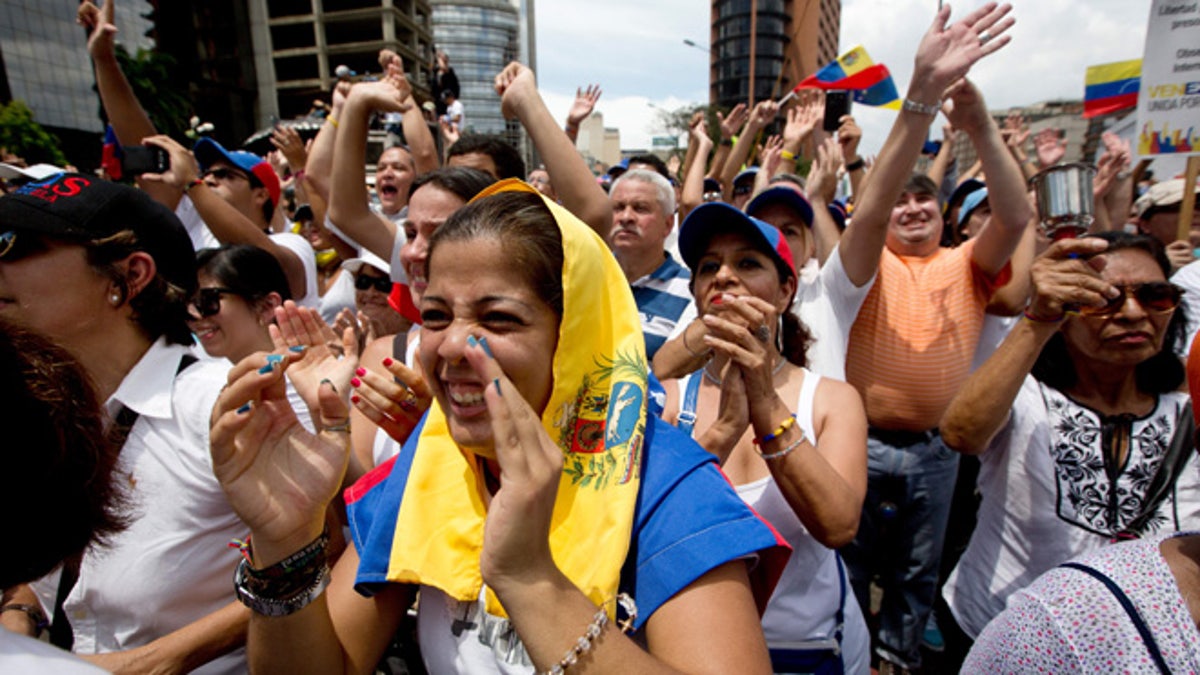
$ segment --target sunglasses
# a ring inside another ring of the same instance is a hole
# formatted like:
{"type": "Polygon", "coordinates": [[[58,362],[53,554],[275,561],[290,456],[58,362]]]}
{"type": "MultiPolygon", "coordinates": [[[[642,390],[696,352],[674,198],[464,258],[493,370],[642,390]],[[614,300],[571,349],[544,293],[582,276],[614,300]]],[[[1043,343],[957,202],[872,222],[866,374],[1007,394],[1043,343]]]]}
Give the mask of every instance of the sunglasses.
{"type": "Polygon", "coordinates": [[[203,319],[215,315],[221,311],[221,300],[222,296],[227,294],[238,295],[236,292],[230,289],[218,287],[209,287],[199,289],[190,301],[189,305],[194,308],[203,319]]]}
{"type": "Polygon", "coordinates": [[[212,168],[204,172],[203,176],[212,176],[221,182],[232,178],[245,180],[248,182],[252,182],[248,174],[225,167],[212,168]]]}
{"type": "Polygon", "coordinates": [[[1119,312],[1131,294],[1144,310],[1151,313],[1163,314],[1175,310],[1180,303],[1184,289],[1169,282],[1149,282],[1140,284],[1118,285],[1119,295],[1109,300],[1102,307],[1084,306],[1079,309],[1081,315],[1103,317],[1111,316],[1119,312]]]}
{"type": "Polygon", "coordinates": [[[0,233],[0,260],[10,263],[46,249],[46,245],[38,236],[28,233],[20,234],[15,229],[0,233]]]}
{"type": "Polygon", "coordinates": [[[386,294],[391,292],[393,283],[389,277],[372,277],[365,275],[359,275],[355,277],[354,283],[356,290],[365,291],[373,287],[378,291],[386,294]]]}

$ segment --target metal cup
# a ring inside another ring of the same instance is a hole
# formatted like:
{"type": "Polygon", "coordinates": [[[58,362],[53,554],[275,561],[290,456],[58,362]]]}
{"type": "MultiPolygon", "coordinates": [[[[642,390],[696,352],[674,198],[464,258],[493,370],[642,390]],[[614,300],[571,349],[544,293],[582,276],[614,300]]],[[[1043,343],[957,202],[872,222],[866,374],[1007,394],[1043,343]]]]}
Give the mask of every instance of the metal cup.
{"type": "Polygon", "coordinates": [[[1074,238],[1087,232],[1094,220],[1093,180],[1097,170],[1095,166],[1087,163],[1071,163],[1056,165],[1044,170],[1030,178],[1030,183],[1035,189],[1041,232],[1052,240],[1074,238]]]}

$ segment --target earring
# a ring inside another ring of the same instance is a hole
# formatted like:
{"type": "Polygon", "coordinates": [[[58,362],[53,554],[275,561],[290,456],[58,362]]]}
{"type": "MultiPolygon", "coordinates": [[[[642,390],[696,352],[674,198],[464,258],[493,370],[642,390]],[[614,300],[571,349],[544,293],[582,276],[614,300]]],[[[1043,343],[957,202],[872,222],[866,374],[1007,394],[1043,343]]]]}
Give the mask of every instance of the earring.
{"type": "Polygon", "coordinates": [[[122,302],[122,298],[120,293],[114,291],[110,296],[110,303],[115,306],[119,306],[122,302]]]}

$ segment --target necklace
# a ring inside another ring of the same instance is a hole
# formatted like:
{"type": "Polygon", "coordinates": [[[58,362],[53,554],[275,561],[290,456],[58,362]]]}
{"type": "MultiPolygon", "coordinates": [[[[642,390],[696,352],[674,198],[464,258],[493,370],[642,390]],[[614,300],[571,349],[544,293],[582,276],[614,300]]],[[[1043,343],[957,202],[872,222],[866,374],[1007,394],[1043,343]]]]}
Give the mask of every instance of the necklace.
{"type": "MultiPolygon", "coordinates": [[[[704,378],[716,385],[720,387],[723,383],[723,379],[710,373],[707,364],[703,370],[704,378]]],[[[781,371],[788,359],[781,357],[773,369],[772,374],[773,377],[781,371]]]]}

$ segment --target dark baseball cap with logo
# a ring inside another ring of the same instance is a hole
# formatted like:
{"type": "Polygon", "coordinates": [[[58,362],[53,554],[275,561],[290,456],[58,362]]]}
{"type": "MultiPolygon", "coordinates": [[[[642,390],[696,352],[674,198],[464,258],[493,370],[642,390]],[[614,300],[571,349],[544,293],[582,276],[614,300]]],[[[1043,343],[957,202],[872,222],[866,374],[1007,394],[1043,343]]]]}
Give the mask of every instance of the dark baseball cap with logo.
{"type": "Polygon", "coordinates": [[[184,226],[170,210],[139,190],[91,176],[73,173],[59,173],[24,185],[0,199],[0,232],[29,232],[64,241],[84,243],[101,240],[126,230],[132,231],[136,238],[136,248],[151,255],[161,277],[191,294],[197,286],[194,248],[184,226]]]}

